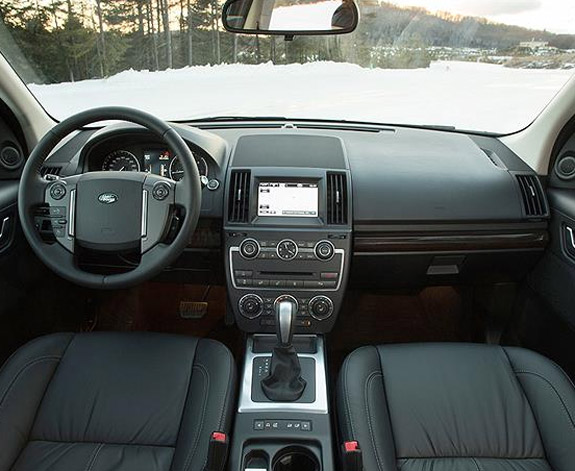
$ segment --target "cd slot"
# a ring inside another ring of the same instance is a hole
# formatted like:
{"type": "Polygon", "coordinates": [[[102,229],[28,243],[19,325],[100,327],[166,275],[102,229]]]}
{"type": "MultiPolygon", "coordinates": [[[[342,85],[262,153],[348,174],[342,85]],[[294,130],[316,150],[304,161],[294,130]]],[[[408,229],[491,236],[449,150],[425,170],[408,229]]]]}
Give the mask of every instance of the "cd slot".
{"type": "Polygon", "coordinates": [[[316,274],[311,272],[288,272],[266,271],[260,271],[256,273],[258,276],[267,277],[279,277],[283,278],[288,277],[297,277],[308,278],[316,276],[316,274]]]}

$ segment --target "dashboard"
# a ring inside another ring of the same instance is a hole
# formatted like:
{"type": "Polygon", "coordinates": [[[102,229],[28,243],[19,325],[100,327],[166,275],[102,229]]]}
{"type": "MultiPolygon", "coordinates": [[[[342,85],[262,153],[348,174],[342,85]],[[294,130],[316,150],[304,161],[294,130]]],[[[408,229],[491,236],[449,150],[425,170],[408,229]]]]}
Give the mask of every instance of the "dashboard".
{"type": "MultiPolygon", "coordinates": [[[[225,284],[231,309],[239,326],[247,332],[274,332],[273,312],[276,302],[287,297],[298,306],[297,330],[302,333],[325,333],[333,327],[348,287],[419,289],[424,286],[514,282],[525,277],[541,257],[548,242],[549,207],[540,179],[531,169],[495,137],[471,135],[453,132],[395,127],[296,122],[288,126],[282,122],[215,122],[173,125],[192,150],[203,180],[202,211],[196,236],[179,260],[162,277],[179,282],[201,281],[225,284]]],[[[134,126],[125,124],[80,132],[52,154],[44,166],[63,175],[106,170],[148,172],[178,181],[185,177],[176,156],[153,136],[134,126]]],[[[84,265],[95,270],[120,270],[132,268],[124,259],[107,260],[87,254],[84,265]]]]}

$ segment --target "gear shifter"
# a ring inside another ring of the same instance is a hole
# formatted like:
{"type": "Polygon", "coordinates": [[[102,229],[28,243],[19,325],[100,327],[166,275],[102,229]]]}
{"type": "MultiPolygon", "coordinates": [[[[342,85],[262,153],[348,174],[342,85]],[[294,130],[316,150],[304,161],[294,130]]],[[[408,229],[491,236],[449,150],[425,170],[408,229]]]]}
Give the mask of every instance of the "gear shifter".
{"type": "Polygon", "coordinates": [[[276,300],[275,307],[277,343],[273,350],[270,370],[270,374],[262,380],[261,385],[266,397],[275,402],[290,402],[297,401],[303,393],[307,383],[301,376],[301,366],[296,351],[292,344],[295,320],[297,313],[297,301],[290,296],[284,296],[276,300]]]}

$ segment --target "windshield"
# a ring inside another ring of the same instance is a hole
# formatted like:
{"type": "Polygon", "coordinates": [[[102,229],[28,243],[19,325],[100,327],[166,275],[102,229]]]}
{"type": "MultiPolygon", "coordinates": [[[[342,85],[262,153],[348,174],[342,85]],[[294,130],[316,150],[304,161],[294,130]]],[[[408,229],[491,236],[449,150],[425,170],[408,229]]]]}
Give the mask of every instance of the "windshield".
{"type": "MultiPolygon", "coordinates": [[[[368,0],[358,2],[362,19],[355,33],[338,36],[297,37],[291,42],[281,37],[237,35],[224,31],[221,21],[222,2],[213,0],[0,0],[0,50],[52,117],[60,120],[85,109],[107,105],[122,105],[140,108],[168,120],[188,120],[215,117],[233,117],[343,120],[374,123],[447,126],[484,132],[510,133],[528,126],[572,76],[575,69],[575,2],[571,0],[398,0],[394,3],[368,0]]],[[[333,1],[301,0],[282,14],[312,24],[310,17],[325,8],[333,9],[333,1]]]]}

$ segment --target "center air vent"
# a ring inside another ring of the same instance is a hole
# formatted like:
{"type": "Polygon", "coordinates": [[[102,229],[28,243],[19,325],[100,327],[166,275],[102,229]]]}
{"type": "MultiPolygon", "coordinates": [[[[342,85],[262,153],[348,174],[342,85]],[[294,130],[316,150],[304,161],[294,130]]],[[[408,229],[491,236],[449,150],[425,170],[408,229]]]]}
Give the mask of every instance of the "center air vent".
{"type": "Polygon", "coordinates": [[[245,223],[249,222],[249,209],[250,187],[250,181],[251,175],[250,171],[243,171],[232,171],[231,176],[231,181],[228,208],[228,221],[234,223],[245,223]]]}
{"type": "Polygon", "coordinates": [[[520,174],[516,175],[521,191],[524,210],[527,217],[543,217],[548,214],[547,207],[541,185],[537,177],[531,174],[520,174]]]}
{"type": "Polygon", "coordinates": [[[345,174],[339,173],[327,173],[327,222],[331,225],[344,225],[348,223],[348,199],[347,178],[345,174]]]}

